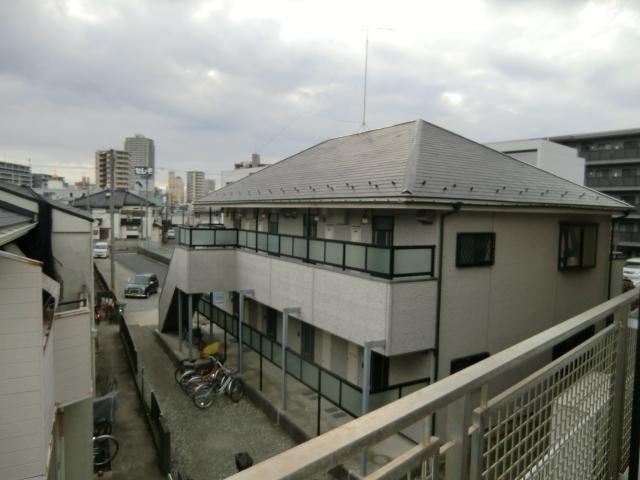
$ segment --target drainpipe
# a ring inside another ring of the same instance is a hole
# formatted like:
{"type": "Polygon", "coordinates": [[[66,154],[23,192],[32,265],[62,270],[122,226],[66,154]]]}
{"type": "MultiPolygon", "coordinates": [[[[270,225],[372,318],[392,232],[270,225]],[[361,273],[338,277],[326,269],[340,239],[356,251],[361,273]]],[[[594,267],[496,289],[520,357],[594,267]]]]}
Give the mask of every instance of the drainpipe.
{"type": "Polygon", "coordinates": [[[624,219],[629,215],[630,211],[625,211],[622,216],[618,217],[613,217],[612,220],[610,232],[610,250],[609,255],[608,276],[607,299],[611,299],[611,287],[612,271],[613,249],[613,245],[615,226],[618,221],[624,219]]]}
{"type": "MultiPolygon", "coordinates": [[[[440,219],[439,242],[438,246],[439,250],[438,261],[438,277],[437,294],[436,315],[435,338],[435,348],[433,351],[433,368],[432,366],[433,376],[430,383],[435,383],[438,379],[440,344],[440,327],[442,304],[442,291],[443,251],[445,218],[459,212],[462,206],[462,202],[458,202],[453,205],[453,210],[441,214],[440,219]]],[[[434,434],[436,426],[436,414],[432,413],[431,420],[430,433],[434,434]]]]}

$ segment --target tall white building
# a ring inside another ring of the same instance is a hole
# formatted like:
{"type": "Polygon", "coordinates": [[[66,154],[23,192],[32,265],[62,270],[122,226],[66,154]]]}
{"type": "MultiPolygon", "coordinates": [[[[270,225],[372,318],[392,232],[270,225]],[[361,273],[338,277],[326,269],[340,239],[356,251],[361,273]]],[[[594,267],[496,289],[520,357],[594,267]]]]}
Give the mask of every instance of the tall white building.
{"type": "Polygon", "coordinates": [[[205,195],[207,186],[205,178],[205,173],[202,171],[187,171],[187,197],[186,199],[187,203],[191,203],[197,200],[205,195]]]}
{"type": "Polygon", "coordinates": [[[175,202],[181,204],[185,203],[185,189],[184,180],[180,176],[176,176],[174,170],[169,171],[168,178],[168,192],[170,196],[170,201],[175,202]]]}
{"type": "Polygon", "coordinates": [[[153,193],[155,184],[154,183],[155,174],[151,173],[147,180],[144,175],[134,173],[137,166],[151,168],[154,173],[155,165],[155,148],[153,139],[148,138],[141,134],[136,134],[132,137],[126,137],[124,149],[131,155],[132,177],[132,189],[138,193],[144,194],[145,183],[148,179],[148,191],[153,193]]]}

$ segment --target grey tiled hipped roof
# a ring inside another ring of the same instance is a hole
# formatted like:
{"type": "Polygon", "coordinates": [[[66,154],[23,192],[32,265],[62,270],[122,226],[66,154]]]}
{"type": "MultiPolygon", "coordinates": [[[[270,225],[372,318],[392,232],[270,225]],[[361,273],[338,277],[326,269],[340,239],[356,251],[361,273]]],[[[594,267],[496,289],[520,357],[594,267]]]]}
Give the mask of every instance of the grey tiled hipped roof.
{"type": "MultiPolygon", "coordinates": [[[[85,208],[89,207],[94,208],[110,208],[110,197],[108,196],[109,190],[104,190],[93,194],[76,199],[72,204],[76,207],[85,208]]],[[[122,190],[114,190],[114,208],[119,209],[125,206],[144,206],[146,205],[153,206],[152,202],[148,202],[143,198],[131,192],[122,190]]]]}
{"type": "Polygon", "coordinates": [[[576,184],[422,120],[418,120],[393,126],[328,140],[296,154],[221,189],[201,199],[199,204],[230,204],[284,202],[372,202],[467,203],[479,205],[577,207],[612,210],[632,209],[629,205],[592,189],[576,184]]]}

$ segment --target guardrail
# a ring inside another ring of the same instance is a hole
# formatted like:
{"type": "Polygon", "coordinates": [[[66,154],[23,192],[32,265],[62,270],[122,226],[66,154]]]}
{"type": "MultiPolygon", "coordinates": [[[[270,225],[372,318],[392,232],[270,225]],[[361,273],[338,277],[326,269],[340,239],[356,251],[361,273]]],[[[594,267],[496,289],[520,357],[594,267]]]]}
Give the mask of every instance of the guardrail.
{"type": "Polygon", "coordinates": [[[132,336],[123,316],[118,314],[119,331],[124,347],[125,352],[134,380],[139,397],[142,404],[146,419],[149,424],[157,454],[158,466],[163,476],[169,474],[171,467],[171,433],[162,412],[156,395],[145,376],[144,367],[139,367],[138,353],[132,336]]]}
{"type": "Polygon", "coordinates": [[[179,231],[179,245],[189,248],[244,248],[279,256],[294,258],[308,262],[328,265],[348,270],[354,270],[388,278],[412,276],[433,276],[435,245],[397,246],[379,246],[371,244],[279,234],[238,229],[181,227],[179,231]]]}
{"type": "MultiPolygon", "coordinates": [[[[317,394],[318,412],[316,431],[320,435],[320,419],[319,415],[321,397],[353,417],[361,416],[362,396],[362,388],[316,363],[304,358],[299,354],[288,348],[286,348],[286,370],[289,375],[317,394]]],[[[266,335],[248,324],[243,323],[242,342],[260,356],[259,377],[259,389],[262,390],[262,358],[282,369],[282,344],[266,335]]],[[[430,378],[423,378],[377,389],[370,389],[370,409],[378,408],[422,388],[430,383],[430,378]]],[[[197,305],[198,313],[225,331],[225,355],[227,350],[226,345],[226,333],[237,339],[238,333],[238,316],[229,313],[214,305],[203,295],[197,305]]]]}
{"type": "Polygon", "coordinates": [[[527,339],[472,366],[231,477],[237,480],[260,478],[278,478],[297,479],[314,478],[417,422],[426,425],[433,414],[439,412],[435,433],[425,427],[423,441],[364,478],[370,479],[411,478],[411,472],[418,470],[424,478],[449,480],[515,478],[615,478],[636,460],[639,446],[630,444],[631,430],[637,421],[632,406],[636,359],[637,322],[630,318],[630,306],[637,302],[640,288],[636,288],[527,339]],[[593,326],[596,334],[558,358],[552,359],[553,347],[593,326]],[[538,366],[532,373],[531,362],[538,366]]]}

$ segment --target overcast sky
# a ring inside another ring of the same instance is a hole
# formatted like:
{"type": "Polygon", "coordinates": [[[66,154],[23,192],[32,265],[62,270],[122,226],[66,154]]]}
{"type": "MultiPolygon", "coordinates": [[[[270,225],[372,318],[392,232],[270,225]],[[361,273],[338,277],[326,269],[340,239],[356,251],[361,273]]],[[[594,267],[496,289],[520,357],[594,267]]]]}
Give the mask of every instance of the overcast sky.
{"type": "Polygon", "coordinates": [[[158,0],[5,0],[0,3],[0,159],[26,164],[30,158],[34,171],[53,172],[53,168],[70,179],[92,174],[95,149],[122,148],[125,137],[139,132],[155,140],[158,183],[165,183],[167,169],[205,171],[209,177],[256,152],[270,163],[326,139],[359,131],[362,120],[365,37],[369,28],[368,91],[366,123],[369,129],[422,118],[478,141],[502,140],[570,133],[640,127],[640,1],[509,0],[455,1],[248,0],[244,1],[158,0]]]}

